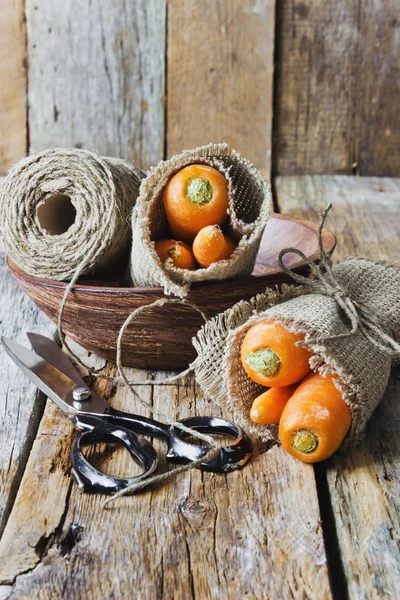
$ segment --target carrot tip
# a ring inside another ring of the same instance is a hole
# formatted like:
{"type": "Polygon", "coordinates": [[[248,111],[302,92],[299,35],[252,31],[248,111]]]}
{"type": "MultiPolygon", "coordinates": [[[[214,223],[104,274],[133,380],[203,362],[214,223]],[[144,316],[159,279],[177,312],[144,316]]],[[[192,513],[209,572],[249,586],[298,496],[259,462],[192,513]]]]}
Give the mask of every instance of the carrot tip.
{"type": "Polygon", "coordinates": [[[310,430],[306,429],[301,429],[293,432],[292,437],[292,446],[297,450],[303,453],[308,454],[314,452],[317,448],[319,443],[319,439],[316,433],[310,430]]]}
{"type": "Polygon", "coordinates": [[[245,357],[245,361],[249,367],[260,373],[264,375],[271,376],[275,375],[278,371],[280,367],[280,358],[274,351],[269,348],[264,348],[248,353],[245,357]]]}

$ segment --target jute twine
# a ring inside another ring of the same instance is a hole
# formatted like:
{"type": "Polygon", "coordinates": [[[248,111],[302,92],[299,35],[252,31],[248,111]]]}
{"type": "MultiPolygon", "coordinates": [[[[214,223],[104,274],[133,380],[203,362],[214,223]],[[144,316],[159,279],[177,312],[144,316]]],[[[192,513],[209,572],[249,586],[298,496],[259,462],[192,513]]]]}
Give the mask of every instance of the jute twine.
{"type": "MultiPolygon", "coordinates": [[[[148,402],[144,401],[133,387],[138,382],[130,381],[127,377],[122,362],[122,342],[123,336],[128,326],[140,313],[153,307],[176,303],[188,305],[201,314],[205,322],[208,316],[196,305],[181,299],[160,299],[148,305],[138,307],[127,317],[119,332],[117,340],[117,352],[116,361],[119,377],[106,376],[89,367],[75,354],[67,343],[65,333],[63,329],[63,317],[67,301],[73,286],[72,280],[65,290],[59,309],[57,323],[58,335],[63,348],[73,360],[86,370],[87,374],[96,378],[104,379],[116,384],[123,383],[133,397],[155,417],[204,442],[210,446],[210,450],[200,459],[173,469],[162,474],[155,475],[142,479],[138,478],[136,482],[108,498],[103,504],[103,508],[116,499],[144,488],[156,483],[162,482],[179,474],[200,466],[203,463],[210,461],[220,453],[222,446],[210,436],[190,428],[179,422],[171,419],[162,411],[154,409],[148,402]]],[[[155,385],[170,384],[187,375],[195,368],[193,363],[187,369],[176,375],[163,380],[147,380],[140,384],[155,385]]]]}
{"type": "Polygon", "coordinates": [[[264,389],[248,377],[241,363],[240,350],[243,339],[250,327],[267,318],[277,320],[290,330],[304,335],[304,342],[313,352],[309,367],[323,374],[335,374],[335,382],[352,412],[352,424],[343,447],[360,440],[369,418],[381,399],[387,386],[391,367],[400,357],[400,269],[364,258],[349,258],[333,266],[322,248],[321,229],[329,208],[322,213],[319,232],[320,262],[316,266],[295,248],[284,249],[280,255],[281,268],[301,286],[284,286],[279,290],[270,290],[248,302],[241,302],[205,324],[196,337],[194,342],[198,355],[195,368],[196,379],[204,392],[220,405],[233,412],[235,421],[250,434],[266,442],[278,441],[277,425],[260,425],[252,422],[249,417],[250,408],[255,399],[264,389]],[[283,257],[289,252],[296,252],[311,268],[311,279],[295,274],[283,264],[283,257]]]}
{"type": "Polygon", "coordinates": [[[144,175],[140,170],[119,159],[105,158],[88,151],[76,149],[56,148],[35,154],[21,161],[12,168],[5,180],[0,197],[0,233],[9,256],[24,271],[32,275],[58,280],[76,280],[79,275],[98,273],[118,261],[123,251],[127,250],[131,234],[130,219],[132,210],[139,192],[140,181],[144,175]],[[51,206],[51,202],[60,202],[55,206],[51,206]]]}
{"type": "Polygon", "coordinates": [[[131,276],[134,286],[163,286],[165,293],[184,298],[188,294],[191,283],[208,280],[223,280],[250,274],[253,270],[262,235],[270,213],[271,203],[271,192],[267,181],[253,165],[225,144],[209,144],[209,145],[183,152],[166,161],[160,162],[158,166],[150,170],[148,175],[142,183],[137,204],[132,214],[132,228],[133,234],[132,247],[131,276]],[[165,187],[172,176],[184,167],[194,163],[212,166],[222,172],[228,181],[230,234],[239,245],[229,259],[217,262],[206,268],[200,268],[193,271],[175,268],[171,261],[162,264],[155,250],[155,240],[170,237],[167,220],[163,205],[162,196],[165,187]]]}

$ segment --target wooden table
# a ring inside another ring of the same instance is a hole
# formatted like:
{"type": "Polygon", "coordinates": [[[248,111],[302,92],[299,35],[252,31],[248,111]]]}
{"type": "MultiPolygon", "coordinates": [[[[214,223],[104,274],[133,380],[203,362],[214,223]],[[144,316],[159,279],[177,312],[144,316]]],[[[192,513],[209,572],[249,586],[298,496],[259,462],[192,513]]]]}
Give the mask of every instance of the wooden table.
{"type": "MultiPolygon", "coordinates": [[[[131,497],[124,497],[104,510],[102,495],[83,495],[70,479],[69,451],[74,435],[71,425],[56,406],[35,391],[2,351],[0,393],[3,415],[3,427],[0,445],[2,464],[0,501],[3,536],[0,545],[0,599],[66,598],[211,599],[273,598],[352,599],[400,598],[399,561],[400,390],[399,373],[394,372],[383,401],[371,419],[364,442],[345,456],[339,456],[315,467],[297,462],[277,446],[268,451],[258,447],[252,462],[241,471],[223,475],[193,471],[131,497]]],[[[338,176],[294,176],[275,179],[276,203],[282,212],[313,219],[328,200],[335,204],[327,225],[338,235],[337,258],[355,254],[394,261],[399,255],[399,212],[400,180],[338,176]]],[[[2,332],[24,342],[24,331],[30,330],[52,335],[54,328],[17,287],[6,267],[2,254],[1,274],[2,332]]],[[[191,377],[174,386],[138,387],[141,397],[176,419],[196,412],[221,415],[219,407],[204,399],[191,377]]],[[[123,389],[102,381],[96,387],[117,408],[147,414],[123,389]]],[[[121,449],[102,453],[97,463],[109,472],[130,472],[130,460],[121,449]]],[[[81,351],[86,361],[114,375],[115,367],[81,351]]],[[[146,379],[150,373],[130,370],[133,379],[146,379]]]]}
{"type": "MultiPolygon", "coordinates": [[[[337,257],[361,255],[392,261],[399,260],[400,180],[369,176],[400,176],[399,95],[399,2],[297,0],[98,0],[11,0],[0,10],[0,175],[29,151],[68,145],[128,159],[144,170],[179,151],[212,141],[229,143],[273,180],[275,210],[314,219],[327,200],[335,203],[326,225],[338,235],[337,257]]],[[[31,386],[4,354],[0,352],[0,400],[2,419],[0,442],[0,599],[175,599],[235,599],[391,600],[400,598],[399,564],[400,387],[398,371],[394,372],[383,401],[373,416],[361,446],[315,467],[297,462],[276,446],[267,452],[259,447],[250,465],[226,476],[194,471],[132,497],[126,497],[103,511],[103,497],[82,495],[70,479],[69,451],[74,434],[67,418],[31,386]]],[[[24,343],[27,329],[52,336],[54,328],[17,287],[5,265],[3,253],[0,266],[0,332],[24,343]]],[[[141,397],[176,419],[196,412],[219,415],[221,410],[205,399],[190,377],[176,386],[138,387],[141,397]]],[[[123,390],[102,381],[97,388],[115,407],[146,414],[123,390]]],[[[127,471],[131,463],[122,451],[102,454],[98,464],[111,472],[127,471]]],[[[82,352],[86,361],[114,375],[114,366],[82,352]]],[[[145,380],[149,373],[130,370],[131,378],[145,380]]]]}

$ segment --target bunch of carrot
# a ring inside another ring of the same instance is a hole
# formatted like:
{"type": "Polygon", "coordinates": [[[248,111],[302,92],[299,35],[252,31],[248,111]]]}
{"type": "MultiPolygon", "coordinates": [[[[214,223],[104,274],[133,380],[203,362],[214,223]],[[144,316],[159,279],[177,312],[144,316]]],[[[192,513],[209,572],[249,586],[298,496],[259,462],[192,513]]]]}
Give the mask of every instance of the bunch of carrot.
{"type": "Polygon", "coordinates": [[[163,194],[163,202],[171,233],[175,239],[164,239],[156,241],[155,249],[162,263],[171,258],[175,268],[193,270],[198,266],[207,267],[220,260],[228,259],[237,247],[234,241],[223,232],[221,227],[227,221],[228,201],[228,183],[223,174],[216,169],[205,165],[192,164],[182,169],[171,178],[166,187],[163,194]]]}
{"type": "Polygon", "coordinates": [[[279,434],[282,445],[287,452],[305,462],[313,463],[326,459],[338,449],[351,426],[351,413],[339,390],[335,385],[333,376],[324,377],[318,373],[311,371],[309,364],[311,353],[303,346],[295,345],[303,340],[303,336],[289,331],[278,322],[271,320],[264,320],[250,328],[244,337],[241,348],[241,360],[244,368],[249,377],[259,384],[270,388],[254,400],[249,417],[257,424],[279,424],[279,434]]]}

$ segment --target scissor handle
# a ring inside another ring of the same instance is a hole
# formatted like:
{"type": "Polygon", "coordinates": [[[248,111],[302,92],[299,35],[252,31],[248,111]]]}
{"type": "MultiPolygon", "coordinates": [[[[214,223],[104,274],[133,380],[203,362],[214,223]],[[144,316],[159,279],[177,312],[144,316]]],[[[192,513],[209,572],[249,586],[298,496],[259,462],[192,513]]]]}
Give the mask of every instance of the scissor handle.
{"type": "MultiPolygon", "coordinates": [[[[218,455],[210,461],[201,464],[200,469],[215,472],[226,472],[243,467],[252,455],[252,445],[250,439],[244,431],[233,423],[222,418],[210,417],[192,417],[178,421],[187,427],[205,434],[214,434],[228,436],[235,439],[231,444],[223,445],[218,455]]],[[[171,462],[184,463],[200,459],[209,452],[211,446],[201,446],[186,441],[190,434],[181,430],[172,424],[169,450],[166,456],[171,462]]]]}
{"type": "MultiPolygon", "coordinates": [[[[108,412],[101,417],[117,427],[119,426],[154,437],[164,439],[168,445],[167,460],[177,463],[186,463],[199,460],[209,452],[210,447],[186,441],[189,435],[173,425],[167,425],[152,419],[128,413],[124,413],[110,407],[108,412]]],[[[250,458],[252,451],[252,444],[246,433],[242,429],[231,422],[221,418],[201,416],[183,419],[180,422],[188,427],[203,433],[210,434],[224,435],[234,438],[233,443],[222,447],[221,451],[213,460],[201,464],[200,469],[217,472],[225,472],[242,467],[250,458]]]]}
{"type": "Polygon", "coordinates": [[[74,443],[71,450],[71,459],[72,467],[71,474],[81,490],[85,492],[97,492],[108,494],[124,489],[133,483],[147,477],[154,472],[158,464],[157,455],[152,445],[143,437],[128,429],[110,424],[95,417],[84,415],[72,417],[73,422],[79,427],[87,429],[74,443]],[[123,443],[134,460],[142,465],[144,470],[139,476],[127,478],[114,477],[104,473],[95,468],[85,457],[82,450],[83,447],[103,442],[108,443],[113,442],[123,443]]]}

